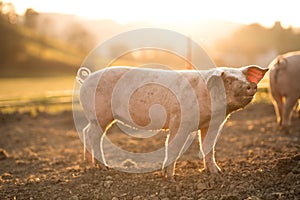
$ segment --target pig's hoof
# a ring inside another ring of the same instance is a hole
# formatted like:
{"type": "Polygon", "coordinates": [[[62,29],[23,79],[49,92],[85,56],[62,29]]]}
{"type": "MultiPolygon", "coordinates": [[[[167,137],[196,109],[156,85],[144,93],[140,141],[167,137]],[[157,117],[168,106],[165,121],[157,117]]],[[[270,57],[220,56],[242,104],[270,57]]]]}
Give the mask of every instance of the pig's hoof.
{"type": "Polygon", "coordinates": [[[220,168],[216,165],[217,166],[208,167],[210,168],[205,168],[205,172],[209,173],[210,174],[222,174],[222,172],[220,168]]]}
{"type": "Polygon", "coordinates": [[[103,165],[105,170],[107,170],[107,171],[111,169],[108,165],[103,165]]]}
{"type": "Polygon", "coordinates": [[[205,167],[207,168],[203,167],[205,168],[201,168],[197,170],[201,173],[205,172],[203,173],[214,174],[222,174],[223,173],[221,169],[218,167],[213,167],[209,168],[205,167]]]}
{"type": "Polygon", "coordinates": [[[169,176],[168,180],[173,183],[176,183],[175,176],[174,175],[170,177],[169,176]]]}
{"type": "Polygon", "coordinates": [[[85,161],[88,167],[89,166],[91,168],[97,168],[97,164],[95,162],[87,161],[89,160],[85,161]]]}
{"type": "Polygon", "coordinates": [[[166,178],[167,176],[166,175],[166,171],[165,173],[162,169],[161,173],[161,177],[166,178]]]}
{"type": "Polygon", "coordinates": [[[208,173],[208,169],[204,167],[203,168],[199,168],[198,171],[201,173],[208,173]]]}
{"type": "Polygon", "coordinates": [[[174,177],[175,173],[174,168],[173,168],[169,166],[161,170],[161,173],[162,177],[163,177],[167,178],[174,177]]]}
{"type": "Polygon", "coordinates": [[[175,175],[169,175],[171,176],[166,175],[165,177],[164,175],[165,180],[170,182],[175,183],[176,182],[175,177],[175,175]]]}
{"type": "Polygon", "coordinates": [[[290,132],[290,131],[289,127],[285,126],[281,126],[283,127],[280,127],[279,131],[281,132],[279,133],[285,134],[289,134],[290,132]]]}
{"type": "Polygon", "coordinates": [[[172,173],[168,173],[168,171],[164,169],[164,170],[161,171],[161,176],[167,180],[168,181],[172,182],[176,182],[175,177],[176,176],[172,173]]]}
{"type": "Polygon", "coordinates": [[[212,170],[206,169],[206,172],[210,174],[213,174],[218,175],[222,174],[222,171],[220,170],[212,170]]]}
{"type": "Polygon", "coordinates": [[[161,170],[161,177],[167,178],[168,175],[167,172],[166,168],[165,168],[161,170]]]}

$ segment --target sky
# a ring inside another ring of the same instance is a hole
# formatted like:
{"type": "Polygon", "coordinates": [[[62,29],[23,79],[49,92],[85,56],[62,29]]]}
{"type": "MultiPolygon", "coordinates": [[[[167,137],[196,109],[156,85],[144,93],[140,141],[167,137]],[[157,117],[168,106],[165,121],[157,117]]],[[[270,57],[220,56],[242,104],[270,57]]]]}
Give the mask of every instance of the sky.
{"type": "Polygon", "coordinates": [[[24,14],[27,8],[32,8],[39,12],[50,12],[77,15],[92,19],[112,19],[122,23],[144,20],[148,20],[154,22],[165,22],[186,21],[191,21],[201,19],[223,20],[246,24],[255,23],[259,23],[265,26],[272,26],[275,21],[280,21],[284,27],[292,26],[296,27],[300,27],[300,16],[299,7],[300,1],[296,0],[250,0],[245,1],[231,0],[181,0],[179,1],[173,0],[108,0],[104,1],[88,0],[4,0],[4,2],[12,2],[14,5],[18,14],[24,14]]]}

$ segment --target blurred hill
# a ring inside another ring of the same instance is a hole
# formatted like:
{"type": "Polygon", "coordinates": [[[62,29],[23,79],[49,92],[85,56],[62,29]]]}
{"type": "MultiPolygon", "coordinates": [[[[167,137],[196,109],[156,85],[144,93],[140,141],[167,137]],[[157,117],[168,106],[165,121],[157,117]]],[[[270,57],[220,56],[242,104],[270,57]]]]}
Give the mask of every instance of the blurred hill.
{"type": "MultiPolygon", "coordinates": [[[[178,21],[173,23],[140,21],[124,24],[109,19],[93,20],[71,15],[48,13],[39,13],[29,7],[24,15],[19,16],[15,13],[14,6],[10,3],[4,3],[0,1],[0,77],[43,76],[54,76],[75,75],[77,69],[91,50],[99,44],[117,34],[127,31],[140,28],[161,28],[173,30],[188,36],[203,47],[213,59],[218,66],[238,66],[251,64],[266,65],[279,54],[300,49],[300,28],[292,27],[286,29],[281,27],[280,22],[275,23],[273,27],[267,28],[257,24],[246,25],[217,20],[208,20],[178,21]]],[[[157,55],[152,52],[145,52],[138,55],[129,55],[125,56],[124,60],[119,60],[113,64],[126,64],[151,62],[153,58],[159,58],[158,61],[169,60],[180,62],[174,59],[170,59],[170,55],[157,55]]],[[[128,49],[128,44],[124,43],[112,47],[105,52],[111,55],[115,55],[116,50],[122,48],[128,49]]],[[[104,60],[101,56],[96,58],[104,60]]]]}
{"type": "Polygon", "coordinates": [[[68,75],[76,73],[75,67],[79,65],[84,57],[83,52],[76,47],[59,40],[42,35],[30,27],[28,26],[18,24],[16,18],[18,17],[10,13],[5,13],[1,12],[0,17],[0,42],[1,46],[0,51],[0,77],[12,77],[45,76],[68,75]]]}
{"type": "MultiPolygon", "coordinates": [[[[209,47],[216,41],[224,36],[228,36],[243,25],[228,22],[214,21],[196,21],[188,23],[179,22],[175,24],[163,23],[152,23],[145,21],[141,21],[125,24],[121,24],[109,19],[93,20],[71,15],[48,13],[39,13],[29,7],[23,16],[17,16],[14,12],[13,4],[9,4],[10,9],[4,9],[12,12],[1,12],[0,17],[0,39],[1,43],[0,58],[0,77],[27,76],[45,76],[68,75],[74,75],[77,69],[91,50],[99,44],[117,34],[134,29],[150,27],[169,29],[177,31],[190,37],[197,42],[205,46],[209,47]],[[227,28],[223,30],[222,35],[218,34],[225,25],[227,28]]],[[[113,54],[116,48],[124,48],[125,44],[118,44],[118,46],[110,48],[108,53],[113,54]]],[[[118,62],[120,65],[125,62],[118,62]]]]}

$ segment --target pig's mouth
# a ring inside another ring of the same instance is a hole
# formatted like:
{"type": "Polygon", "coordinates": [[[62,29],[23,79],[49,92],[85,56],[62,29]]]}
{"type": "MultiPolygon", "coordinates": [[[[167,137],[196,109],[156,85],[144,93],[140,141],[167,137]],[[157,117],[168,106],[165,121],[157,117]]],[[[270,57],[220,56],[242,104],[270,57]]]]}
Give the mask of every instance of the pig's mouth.
{"type": "Polygon", "coordinates": [[[252,95],[246,95],[243,97],[247,98],[251,98],[251,100],[254,96],[254,94],[252,95]]]}
{"type": "Polygon", "coordinates": [[[253,98],[255,94],[251,94],[239,95],[237,94],[234,96],[239,97],[242,99],[252,99],[253,98]]]}
{"type": "Polygon", "coordinates": [[[246,100],[252,100],[254,96],[255,95],[246,95],[242,97],[246,100]]]}
{"type": "Polygon", "coordinates": [[[242,97],[242,100],[243,104],[247,104],[251,102],[254,96],[255,95],[246,95],[242,97]]]}
{"type": "Polygon", "coordinates": [[[255,95],[251,95],[247,94],[246,95],[242,95],[237,98],[240,100],[238,100],[241,104],[245,105],[243,104],[247,104],[251,102],[254,96],[255,95]]]}

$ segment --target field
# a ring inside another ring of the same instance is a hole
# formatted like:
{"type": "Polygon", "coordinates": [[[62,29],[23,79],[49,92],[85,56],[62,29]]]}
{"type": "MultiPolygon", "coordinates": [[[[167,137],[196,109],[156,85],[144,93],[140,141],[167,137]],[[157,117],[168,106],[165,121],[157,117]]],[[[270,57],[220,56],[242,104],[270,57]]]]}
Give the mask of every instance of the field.
{"type": "MultiPolygon", "coordinates": [[[[238,199],[300,199],[300,118],[294,118],[290,134],[284,134],[276,131],[274,109],[265,93],[263,92],[258,94],[256,103],[251,104],[246,109],[233,113],[225,126],[216,148],[216,159],[223,172],[220,176],[214,175],[199,171],[204,165],[198,157],[198,147],[196,141],[178,162],[176,169],[176,182],[171,182],[161,177],[159,172],[154,172],[142,174],[132,174],[105,168],[101,166],[93,167],[87,162],[83,160],[83,146],[75,129],[71,111],[67,103],[63,103],[64,111],[44,101],[36,101],[30,110],[22,110],[23,106],[15,107],[2,107],[0,117],[0,131],[1,135],[0,146],[0,199],[132,199],[136,200],[149,199],[182,199],[221,199],[225,200],[238,199]],[[55,112],[48,112],[51,106],[55,112]]],[[[61,94],[56,95],[55,91],[69,91],[73,86],[73,78],[64,78],[45,82],[38,79],[34,82],[37,88],[28,88],[25,83],[32,83],[33,80],[20,79],[19,86],[14,97],[11,91],[16,80],[12,81],[12,87],[1,94],[1,98],[12,99],[18,96],[28,100],[45,98],[50,94],[61,100],[61,94]],[[35,96],[35,92],[40,92],[40,96],[35,96]]],[[[133,144],[136,149],[142,151],[147,149],[147,144],[141,144],[123,140],[123,134],[115,126],[108,136],[123,148],[130,148],[133,144]]],[[[150,144],[158,144],[161,142],[153,140],[150,144]]]]}
{"type": "Polygon", "coordinates": [[[58,112],[66,109],[71,110],[71,104],[74,84],[75,78],[75,74],[74,77],[70,76],[62,77],[53,77],[31,78],[0,78],[0,109],[1,113],[22,112],[32,112],[33,115],[36,111],[51,112],[58,112]]]}

